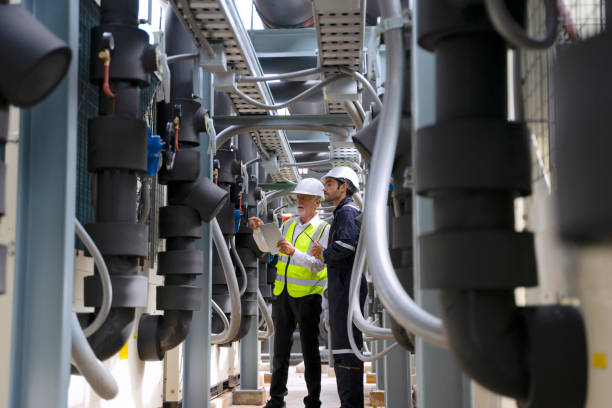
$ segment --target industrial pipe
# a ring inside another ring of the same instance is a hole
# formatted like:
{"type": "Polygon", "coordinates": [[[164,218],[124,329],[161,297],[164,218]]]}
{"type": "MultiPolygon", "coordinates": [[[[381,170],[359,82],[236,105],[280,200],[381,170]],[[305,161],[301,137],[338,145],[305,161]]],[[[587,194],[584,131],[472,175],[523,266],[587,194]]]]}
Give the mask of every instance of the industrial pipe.
{"type": "Polygon", "coordinates": [[[312,27],[314,23],[312,3],[307,0],[255,0],[253,3],[262,20],[267,28],[299,28],[312,27]]]}
{"type": "MultiPolygon", "coordinates": [[[[436,123],[417,130],[416,175],[416,193],[432,198],[433,208],[433,232],[420,236],[421,286],[427,289],[440,289],[441,311],[450,351],[461,368],[473,379],[494,392],[517,399],[520,407],[579,408],[585,405],[587,360],[586,341],[582,316],[577,308],[559,305],[520,307],[515,304],[514,288],[538,285],[533,233],[515,230],[514,198],[531,194],[531,162],[528,132],[524,123],[507,121],[507,45],[494,29],[483,5],[459,4],[446,0],[429,0],[419,4],[419,44],[436,53],[436,85],[441,93],[436,105],[436,123]]],[[[522,2],[509,2],[513,15],[523,15],[522,2]]]]}
{"type": "MultiPolygon", "coordinates": [[[[137,220],[136,190],[137,175],[147,172],[147,135],[146,124],[138,114],[140,89],[149,85],[151,72],[155,70],[155,50],[149,43],[148,34],[138,28],[138,0],[101,0],[101,24],[93,28],[91,34],[91,50],[90,81],[102,88],[106,78],[116,97],[112,98],[100,91],[99,116],[89,120],[88,170],[94,173],[97,190],[95,203],[96,213],[96,223],[84,226],[103,255],[110,274],[114,293],[110,312],[101,328],[88,338],[97,358],[104,360],[116,354],[131,336],[136,307],[145,307],[147,299],[147,278],[138,275],[139,258],[148,256],[148,227],[137,220]],[[112,49],[112,64],[108,67],[98,54],[109,54],[112,49]]],[[[100,274],[97,270],[94,275],[86,277],[84,284],[85,306],[101,307],[102,297],[100,274]]]]}
{"type": "MultiPolygon", "coordinates": [[[[443,348],[448,346],[441,320],[419,307],[404,290],[396,274],[390,258],[387,225],[380,220],[386,220],[386,200],[388,196],[388,181],[391,174],[399,132],[399,127],[402,111],[402,97],[405,53],[403,43],[403,28],[392,28],[385,33],[385,40],[389,51],[387,66],[387,83],[400,82],[389,88],[385,97],[386,105],[382,110],[370,170],[370,183],[365,205],[366,209],[365,223],[366,245],[368,256],[367,262],[381,301],[389,312],[403,327],[431,343],[443,348]]],[[[399,5],[394,0],[385,3],[385,18],[401,16],[399,5]]]]}

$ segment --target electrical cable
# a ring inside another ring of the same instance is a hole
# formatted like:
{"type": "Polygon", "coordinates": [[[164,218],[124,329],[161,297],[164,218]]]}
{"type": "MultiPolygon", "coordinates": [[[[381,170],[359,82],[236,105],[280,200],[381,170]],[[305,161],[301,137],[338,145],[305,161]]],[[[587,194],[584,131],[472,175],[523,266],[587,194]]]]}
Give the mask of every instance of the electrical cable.
{"type": "Polygon", "coordinates": [[[112,284],[107,266],[101,253],[93,240],[79,221],[75,217],[75,231],[78,236],[94,259],[100,278],[102,289],[102,301],[98,313],[92,323],[83,330],[85,336],[89,337],[97,331],[101,327],[108,316],[112,303],[113,293],[112,284]]]}
{"type": "MultiPolygon", "coordinates": [[[[382,221],[387,219],[386,203],[388,195],[388,183],[391,173],[397,145],[402,110],[404,66],[403,28],[393,28],[385,32],[385,42],[388,48],[387,75],[387,84],[391,84],[390,79],[399,82],[388,88],[385,107],[382,111],[371,163],[370,174],[371,181],[366,199],[365,233],[366,237],[367,262],[378,294],[383,304],[395,320],[407,330],[435,345],[447,349],[448,343],[441,319],[428,312],[415,303],[403,288],[396,274],[390,258],[387,223],[382,221]]],[[[392,0],[381,0],[384,18],[401,17],[401,12],[399,2],[392,0]]]]}
{"type": "Polygon", "coordinates": [[[229,241],[230,241],[230,246],[232,253],[241,273],[242,281],[243,279],[242,286],[240,289],[240,297],[246,292],[247,286],[247,274],[243,264],[238,254],[235,243],[235,236],[232,236],[229,241]]]}
{"type": "Polygon", "coordinates": [[[353,100],[355,101],[352,101],[357,111],[358,112],[362,122],[364,122],[367,116],[365,111],[363,107],[359,101],[353,100]]]}
{"type": "Polygon", "coordinates": [[[270,105],[260,102],[250,97],[236,87],[231,91],[247,102],[262,109],[271,110],[278,110],[292,105],[309,96],[323,88],[331,83],[343,78],[345,78],[345,75],[334,75],[309,88],[301,93],[286,101],[281,103],[270,105]]]}
{"type": "Polygon", "coordinates": [[[183,54],[179,54],[167,57],[167,63],[170,64],[188,60],[199,58],[199,53],[187,53],[183,54]]]}
{"type": "Polygon", "coordinates": [[[215,313],[220,317],[223,323],[224,327],[224,331],[228,329],[229,327],[229,322],[226,315],[225,314],[218,304],[212,299],[210,299],[212,308],[215,313]]]}
{"type": "Polygon", "coordinates": [[[118,387],[117,383],[106,367],[105,368],[97,358],[88,342],[77,318],[76,313],[71,313],[71,359],[72,363],[93,389],[101,398],[109,400],[114,398],[118,393],[118,387]]]}
{"type": "Polygon", "coordinates": [[[363,127],[363,119],[361,119],[360,115],[355,106],[350,100],[346,100],[343,102],[343,106],[345,110],[351,119],[357,131],[361,130],[363,127]]]}
{"type": "MultiPolygon", "coordinates": [[[[352,322],[361,331],[366,335],[385,340],[395,340],[391,329],[375,326],[367,321],[362,314],[358,302],[359,287],[363,271],[366,267],[364,245],[365,227],[362,227],[357,246],[355,258],[353,265],[349,287],[349,309],[352,322]]],[[[351,333],[348,337],[352,337],[351,333]]]]}
{"type": "Polygon", "coordinates": [[[266,323],[266,331],[258,331],[258,339],[261,340],[266,339],[274,335],[275,330],[274,323],[261,292],[258,287],[257,294],[257,301],[259,308],[266,323]]]}
{"type": "Polygon", "coordinates": [[[250,82],[263,82],[277,80],[282,80],[295,78],[307,76],[320,73],[331,72],[338,72],[337,68],[329,67],[316,67],[318,68],[313,68],[301,70],[293,72],[281,74],[268,75],[260,76],[247,76],[237,75],[235,79],[237,83],[250,82]]]}
{"type": "Polygon", "coordinates": [[[347,68],[340,68],[339,71],[344,74],[351,76],[362,84],[367,91],[368,91],[380,110],[383,110],[383,105],[375,90],[369,81],[360,73],[356,71],[351,70],[347,68]]]}
{"type": "Polygon", "coordinates": [[[542,37],[538,38],[530,37],[525,30],[513,17],[508,9],[505,0],[485,0],[484,2],[487,13],[497,32],[507,41],[511,44],[517,47],[533,50],[540,50],[548,48],[556,42],[559,23],[559,10],[557,4],[557,0],[544,0],[546,11],[546,31],[542,37]]]}
{"type": "Polygon", "coordinates": [[[211,344],[225,344],[234,339],[239,332],[242,314],[241,307],[241,303],[238,284],[228,247],[225,243],[221,229],[215,217],[210,223],[213,235],[213,241],[217,250],[224,272],[230,294],[231,314],[228,329],[216,334],[211,334],[211,344]]]}
{"type": "Polygon", "coordinates": [[[262,159],[261,157],[257,157],[245,163],[245,167],[248,167],[254,164],[258,163],[262,161],[262,159]]]}

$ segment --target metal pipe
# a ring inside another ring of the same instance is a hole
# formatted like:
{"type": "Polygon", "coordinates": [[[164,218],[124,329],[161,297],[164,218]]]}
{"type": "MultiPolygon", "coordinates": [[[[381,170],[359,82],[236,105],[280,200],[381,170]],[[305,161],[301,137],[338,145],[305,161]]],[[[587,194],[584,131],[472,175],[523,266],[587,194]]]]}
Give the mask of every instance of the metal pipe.
{"type": "Polygon", "coordinates": [[[95,243],[79,221],[75,217],[75,230],[77,235],[83,243],[89,252],[93,257],[100,276],[100,280],[102,288],[102,296],[103,294],[101,305],[97,315],[91,324],[83,330],[85,337],[89,337],[94,333],[102,326],[108,315],[111,307],[113,294],[112,285],[109,272],[103,257],[95,243]]]}
{"type": "Polygon", "coordinates": [[[220,227],[216,218],[210,222],[211,229],[213,234],[213,241],[217,249],[227,282],[230,296],[231,310],[230,322],[227,330],[217,334],[211,334],[211,344],[224,344],[234,339],[238,333],[240,327],[242,314],[240,297],[238,284],[231,259],[231,256],[227,247],[220,227]]]}
{"type": "Polygon", "coordinates": [[[77,318],[76,313],[72,313],[71,320],[72,343],[71,348],[72,357],[71,358],[72,363],[91,386],[94,391],[102,398],[108,400],[114,398],[118,393],[118,385],[106,367],[103,366],[96,357],[88,342],[77,318]]]}
{"type": "MultiPolygon", "coordinates": [[[[382,110],[372,161],[370,177],[371,181],[366,199],[365,234],[369,269],[372,273],[375,286],[382,302],[391,315],[405,328],[429,342],[443,348],[448,348],[448,343],[441,320],[418,306],[404,290],[396,274],[390,258],[387,225],[384,221],[387,217],[386,200],[388,196],[388,181],[390,177],[398,138],[403,99],[404,62],[403,31],[400,27],[386,31],[385,38],[388,49],[387,84],[392,79],[398,82],[395,86],[389,87],[386,97],[386,108],[382,110]]],[[[401,16],[400,4],[393,0],[384,0],[383,14],[386,18],[401,16]]]]}

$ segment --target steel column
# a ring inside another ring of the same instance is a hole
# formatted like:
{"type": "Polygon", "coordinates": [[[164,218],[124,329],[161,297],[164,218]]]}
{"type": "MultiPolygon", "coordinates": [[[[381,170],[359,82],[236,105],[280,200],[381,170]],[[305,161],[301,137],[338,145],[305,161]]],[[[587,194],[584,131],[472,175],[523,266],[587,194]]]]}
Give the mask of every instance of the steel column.
{"type": "MultiPolygon", "coordinates": [[[[184,342],[183,387],[183,408],[208,408],[210,404],[210,358],[211,354],[210,341],[210,334],[212,275],[212,237],[209,223],[202,223],[203,233],[201,240],[196,241],[196,247],[204,252],[204,274],[197,277],[196,285],[203,288],[202,293],[203,297],[200,310],[193,313],[190,333],[184,342]]],[[[211,74],[202,72],[198,67],[194,72],[195,93],[199,94],[201,106],[212,111],[213,107],[213,96],[211,78],[211,74]]],[[[208,152],[209,138],[207,134],[202,134],[201,143],[198,148],[202,159],[200,177],[211,177],[212,171],[212,155],[208,152]]]]}
{"type": "MultiPolygon", "coordinates": [[[[259,314],[259,309],[258,312],[251,320],[251,326],[248,333],[244,338],[240,340],[240,390],[258,390],[258,365],[259,347],[258,336],[259,314]]],[[[254,271],[256,275],[256,282],[259,282],[259,262],[258,265],[258,269],[254,271]]],[[[246,271],[252,273],[252,272],[248,270],[246,271]]]]}
{"type": "MultiPolygon", "coordinates": [[[[451,407],[472,408],[470,380],[461,373],[450,353],[429,344],[417,336],[416,341],[416,359],[418,390],[417,394],[419,407],[429,408],[442,407],[451,407]]],[[[435,122],[435,56],[421,48],[417,43],[418,5],[421,0],[414,2],[412,41],[412,57],[414,122],[415,130],[435,122]]],[[[433,290],[421,290],[420,280],[419,235],[429,232],[433,229],[432,204],[430,199],[423,198],[413,193],[414,201],[414,237],[415,271],[414,276],[415,300],[420,306],[434,314],[438,314],[438,292],[433,290]]],[[[415,142],[413,137],[413,147],[415,142]]]]}
{"type": "MultiPolygon", "coordinates": [[[[399,346],[385,357],[384,376],[385,406],[390,407],[401,407],[412,408],[410,368],[410,352],[399,346]]],[[[383,321],[385,327],[391,327],[390,319],[387,312],[383,311],[383,321]]],[[[394,341],[385,341],[385,346],[391,345],[394,341]]]]}
{"type": "Polygon", "coordinates": [[[9,407],[22,408],[37,407],[66,408],[70,368],[71,344],[71,325],[74,255],[74,228],[76,189],[77,126],[77,66],[79,2],[67,0],[50,1],[28,0],[22,4],[27,9],[48,28],[69,44],[73,52],[72,62],[67,75],[54,92],[36,107],[21,111],[16,255],[12,344],[11,375],[9,407]]]}

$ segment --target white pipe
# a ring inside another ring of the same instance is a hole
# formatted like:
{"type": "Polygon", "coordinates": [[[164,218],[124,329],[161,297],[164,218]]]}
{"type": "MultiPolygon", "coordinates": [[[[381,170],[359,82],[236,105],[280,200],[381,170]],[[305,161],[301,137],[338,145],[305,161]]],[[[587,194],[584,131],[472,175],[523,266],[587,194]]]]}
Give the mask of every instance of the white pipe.
{"type": "Polygon", "coordinates": [[[72,337],[71,354],[72,363],[86,380],[92,388],[101,398],[109,400],[115,397],[118,393],[118,386],[115,380],[107,369],[98,361],[85,336],[75,313],[73,311],[71,326],[72,337]]]}
{"type": "MultiPolygon", "coordinates": [[[[366,200],[366,213],[365,219],[366,233],[366,243],[369,269],[373,276],[374,283],[381,301],[393,318],[407,330],[429,342],[443,348],[448,348],[448,343],[441,319],[431,314],[417,305],[404,290],[394,270],[389,253],[386,202],[388,195],[388,181],[390,177],[397,144],[403,99],[404,56],[403,35],[402,27],[387,30],[384,38],[388,48],[387,75],[386,84],[395,83],[388,88],[385,100],[385,108],[382,112],[371,163],[370,183],[366,200]]],[[[384,18],[398,17],[402,16],[399,2],[394,0],[382,0],[384,18]]]]}
{"type": "Polygon", "coordinates": [[[90,236],[79,221],[75,217],[75,232],[93,257],[98,270],[102,287],[102,296],[103,294],[101,305],[97,315],[92,323],[83,330],[85,336],[89,337],[97,331],[102,326],[108,315],[111,307],[113,294],[111,281],[109,272],[103,257],[92,238],[90,236]]]}
{"type": "Polygon", "coordinates": [[[347,113],[351,119],[357,131],[361,130],[363,127],[363,122],[357,109],[353,102],[349,100],[345,100],[343,103],[343,106],[347,113]]]}
{"type": "Polygon", "coordinates": [[[210,223],[213,235],[213,240],[218,252],[220,260],[222,264],[230,295],[231,311],[230,321],[228,329],[218,334],[211,334],[211,344],[224,344],[233,340],[236,336],[240,328],[241,318],[241,310],[240,291],[230,253],[225,241],[216,217],[210,223]]]}

